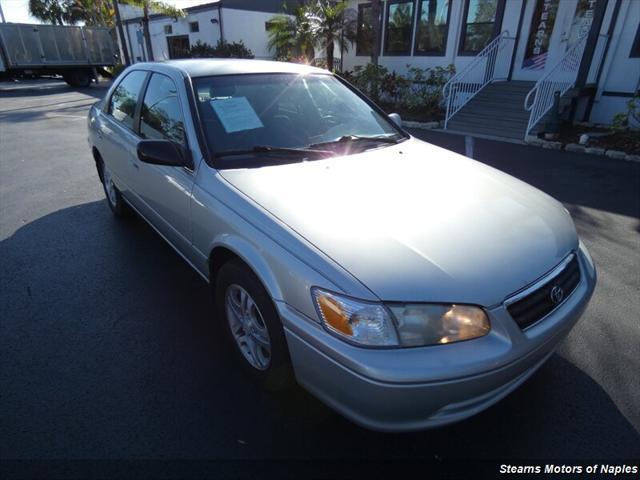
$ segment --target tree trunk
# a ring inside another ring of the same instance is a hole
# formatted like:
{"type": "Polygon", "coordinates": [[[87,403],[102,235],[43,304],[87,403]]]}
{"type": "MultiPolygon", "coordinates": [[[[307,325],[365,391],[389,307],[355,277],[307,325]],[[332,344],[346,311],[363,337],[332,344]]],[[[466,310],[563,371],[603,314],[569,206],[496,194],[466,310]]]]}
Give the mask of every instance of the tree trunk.
{"type": "Polygon", "coordinates": [[[149,12],[148,3],[146,0],[143,7],[143,29],[147,51],[147,55],[148,61],[154,61],[154,59],[149,28],[149,12]]]}
{"type": "Polygon", "coordinates": [[[371,0],[372,15],[374,24],[372,26],[373,30],[373,34],[371,56],[371,63],[376,66],[378,66],[379,56],[380,39],[381,35],[380,29],[381,23],[381,8],[380,0],[371,0]]]}
{"type": "Polygon", "coordinates": [[[123,28],[119,9],[117,0],[113,0],[113,4],[116,20],[116,24],[120,38],[125,65],[130,65],[130,59],[126,39],[123,28]]]}
{"type": "Polygon", "coordinates": [[[331,39],[327,41],[326,48],[326,56],[327,68],[329,71],[333,71],[334,57],[334,43],[331,39]]]}

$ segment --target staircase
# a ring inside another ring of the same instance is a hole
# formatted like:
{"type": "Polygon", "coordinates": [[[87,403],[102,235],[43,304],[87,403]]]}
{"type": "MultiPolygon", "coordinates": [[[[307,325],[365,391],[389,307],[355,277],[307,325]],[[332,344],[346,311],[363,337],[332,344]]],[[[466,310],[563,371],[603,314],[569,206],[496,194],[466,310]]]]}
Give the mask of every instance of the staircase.
{"type": "Polygon", "coordinates": [[[550,111],[561,116],[576,95],[575,82],[588,36],[587,32],[565,53],[563,57],[536,82],[508,81],[515,40],[506,30],[495,38],[463,69],[449,80],[443,88],[443,96],[446,102],[446,112],[444,128],[464,133],[477,134],[520,140],[539,132],[549,117],[550,111]]]}
{"type": "Polygon", "coordinates": [[[530,114],[524,107],[524,100],[536,82],[514,81],[496,81],[485,86],[449,120],[447,129],[454,131],[520,140],[524,139],[530,114]]]}

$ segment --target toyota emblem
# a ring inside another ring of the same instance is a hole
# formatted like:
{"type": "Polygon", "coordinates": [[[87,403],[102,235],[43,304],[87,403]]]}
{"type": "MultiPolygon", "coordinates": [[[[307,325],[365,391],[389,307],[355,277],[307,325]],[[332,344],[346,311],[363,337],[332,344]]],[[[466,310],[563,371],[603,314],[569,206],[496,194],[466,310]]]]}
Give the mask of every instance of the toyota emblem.
{"type": "Polygon", "coordinates": [[[559,286],[554,286],[551,290],[550,294],[550,298],[552,302],[556,305],[563,301],[564,296],[564,292],[563,289],[559,286]]]}

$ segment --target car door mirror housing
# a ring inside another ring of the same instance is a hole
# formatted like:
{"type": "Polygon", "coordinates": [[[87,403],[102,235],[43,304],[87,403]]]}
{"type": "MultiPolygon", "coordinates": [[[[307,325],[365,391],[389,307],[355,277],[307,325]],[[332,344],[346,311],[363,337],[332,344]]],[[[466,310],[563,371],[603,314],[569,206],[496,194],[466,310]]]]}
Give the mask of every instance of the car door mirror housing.
{"type": "Polygon", "coordinates": [[[397,113],[392,113],[388,115],[389,119],[393,121],[398,127],[402,128],[402,120],[399,114],[397,113]]]}
{"type": "Polygon", "coordinates": [[[192,168],[192,163],[189,151],[185,148],[169,140],[142,140],[138,143],[137,150],[138,159],[145,163],[157,165],[185,167],[192,168]]]}

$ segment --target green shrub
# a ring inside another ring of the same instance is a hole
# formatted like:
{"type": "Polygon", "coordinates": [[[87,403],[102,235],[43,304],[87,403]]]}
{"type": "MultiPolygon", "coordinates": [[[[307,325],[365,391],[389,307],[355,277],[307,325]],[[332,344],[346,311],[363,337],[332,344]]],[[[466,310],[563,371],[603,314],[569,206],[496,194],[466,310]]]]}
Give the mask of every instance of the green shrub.
{"type": "Polygon", "coordinates": [[[614,116],[612,122],[612,129],[617,131],[627,129],[635,126],[636,128],[640,127],[640,93],[635,93],[637,94],[626,103],[627,111],[619,113],[614,116]]]}
{"type": "Polygon", "coordinates": [[[355,67],[353,71],[345,71],[342,76],[362,91],[368,96],[388,110],[409,113],[413,116],[427,118],[441,118],[444,111],[442,89],[446,83],[455,73],[454,65],[424,69],[407,65],[408,74],[405,76],[389,71],[384,67],[367,64],[368,65],[355,67]]]}
{"type": "Polygon", "coordinates": [[[221,40],[219,40],[215,47],[199,40],[189,49],[190,56],[193,58],[254,58],[254,56],[250,49],[247,48],[242,41],[229,43],[221,40]]]}

